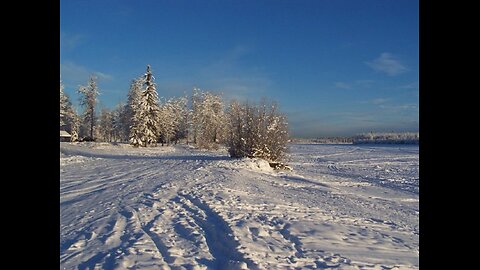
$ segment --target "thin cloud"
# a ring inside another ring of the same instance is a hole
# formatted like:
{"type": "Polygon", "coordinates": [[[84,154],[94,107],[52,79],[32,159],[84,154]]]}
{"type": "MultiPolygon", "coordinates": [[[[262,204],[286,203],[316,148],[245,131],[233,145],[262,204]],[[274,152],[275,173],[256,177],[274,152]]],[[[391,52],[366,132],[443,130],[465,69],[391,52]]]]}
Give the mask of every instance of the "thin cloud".
{"type": "Polygon", "coordinates": [[[371,86],[376,82],[373,80],[358,80],[354,82],[354,84],[360,87],[367,88],[373,87],[371,86]]]}
{"type": "Polygon", "coordinates": [[[393,105],[389,105],[381,104],[379,107],[382,109],[387,110],[392,112],[407,111],[405,110],[412,111],[418,110],[418,105],[413,103],[407,103],[409,104],[393,105]]]}
{"type": "Polygon", "coordinates": [[[99,79],[108,80],[112,80],[113,76],[105,73],[99,72],[94,72],[94,73],[99,79]]]}
{"type": "Polygon", "coordinates": [[[70,61],[68,61],[60,65],[61,78],[64,83],[72,87],[76,87],[80,84],[85,84],[90,76],[93,75],[97,76],[100,80],[112,80],[114,76],[104,73],[105,72],[94,71],[83,66],[74,63],[70,61]]]}
{"type": "Polygon", "coordinates": [[[242,45],[237,45],[210,64],[206,65],[196,74],[197,82],[200,88],[206,90],[216,90],[223,93],[223,97],[227,100],[232,99],[237,99],[241,100],[248,99],[254,99],[263,95],[267,95],[268,90],[272,87],[273,83],[271,79],[264,73],[262,68],[257,66],[252,66],[246,67],[240,63],[242,58],[249,55],[253,51],[253,47],[242,45]]]}
{"type": "Polygon", "coordinates": [[[271,80],[267,78],[259,76],[254,77],[242,76],[240,77],[223,77],[225,78],[211,80],[210,83],[217,89],[223,92],[225,99],[229,100],[234,99],[241,100],[256,97],[254,98],[260,97],[267,94],[266,92],[272,84],[271,80]]]}
{"type": "Polygon", "coordinates": [[[371,88],[375,81],[373,80],[355,80],[357,81],[349,82],[335,82],[334,85],[337,88],[342,89],[367,88],[371,88]]]}
{"type": "Polygon", "coordinates": [[[378,58],[370,62],[366,62],[367,65],[376,71],[385,73],[390,76],[395,76],[405,72],[409,69],[402,64],[400,62],[396,57],[389,53],[385,53],[387,52],[381,54],[378,58]]]}
{"type": "Polygon", "coordinates": [[[398,87],[401,89],[417,89],[419,88],[419,84],[418,82],[414,82],[412,83],[400,86],[398,87]]]}
{"type": "Polygon", "coordinates": [[[352,88],[350,84],[343,82],[336,82],[335,85],[336,88],[345,89],[350,89],[352,88]]]}
{"type": "Polygon", "coordinates": [[[377,98],[375,99],[374,99],[370,102],[373,104],[378,105],[383,104],[390,100],[391,99],[385,98],[377,98]]]}
{"type": "Polygon", "coordinates": [[[64,32],[63,31],[60,35],[60,42],[61,48],[68,50],[72,50],[78,46],[84,41],[86,40],[86,36],[82,34],[75,34],[71,35],[64,32]]]}

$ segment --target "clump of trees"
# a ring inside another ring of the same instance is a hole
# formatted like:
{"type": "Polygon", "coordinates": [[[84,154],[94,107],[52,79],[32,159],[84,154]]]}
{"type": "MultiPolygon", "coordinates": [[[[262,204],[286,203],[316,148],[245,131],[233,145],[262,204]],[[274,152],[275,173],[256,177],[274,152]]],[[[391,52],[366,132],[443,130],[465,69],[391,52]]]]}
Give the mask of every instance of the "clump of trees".
{"type": "Polygon", "coordinates": [[[84,112],[82,116],[83,124],[81,127],[83,133],[89,133],[89,140],[94,140],[94,129],[96,125],[96,110],[97,97],[99,93],[97,86],[97,77],[91,76],[87,85],[88,86],[80,86],[78,92],[82,95],[80,101],[80,105],[84,107],[84,112]]]}
{"type": "Polygon", "coordinates": [[[281,160],[286,152],[288,140],[288,125],[286,116],[280,113],[278,110],[277,104],[273,102],[269,103],[263,100],[259,105],[247,102],[241,103],[237,101],[232,101],[229,106],[227,113],[227,129],[226,144],[231,157],[252,157],[261,158],[273,162],[281,160]]]}
{"type": "Polygon", "coordinates": [[[224,137],[226,120],[224,110],[224,105],[220,95],[208,92],[205,92],[197,88],[194,88],[192,98],[192,109],[191,124],[194,144],[201,148],[208,149],[216,149],[221,142],[222,144],[224,137]]]}
{"type": "Polygon", "coordinates": [[[75,112],[73,108],[72,104],[68,96],[64,91],[64,85],[60,81],[60,129],[69,132],[72,136],[72,140],[77,140],[78,138],[79,128],[80,124],[80,120],[78,116],[75,112]]]}
{"type": "Polygon", "coordinates": [[[176,144],[179,140],[187,137],[188,133],[188,97],[181,97],[179,98],[175,98],[169,99],[161,104],[160,109],[161,120],[159,123],[159,127],[160,137],[159,139],[163,146],[165,144],[169,144],[173,142],[176,144]]]}
{"type": "Polygon", "coordinates": [[[419,144],[419,133],[412,132],[394,133],[396,132],[380,133],[368,132],[370,133],[364,133],[353,137],[353,143],[356,144],[419,144]]]}
{"type": "Polygon", "coordinates": [[[216,149],[223,145],[227,147],[231,157],[238,158],[245,157],[266,159],[273,164],[283,158],[287,150],[288,136],[288,125],[286,116],[279,112],[277,104],[263,100],[258,104],[247,102],[232,101],[227,108],[220,94],[194,88],[191,98],[185,97],[173,98],[166,100],[159,98],[151,68],[148,64],[144,75],[132,80],[125,104],[120,104],[112,110],[104,108],[97,114],[96,106],[99,93],[95,77],[90,77],[87,86],[80,86],[78,92],[82,95],[80,103],[84,110],[81,117],[77,116],[63,89],[64,85],[60,84],[60,127],[68,132],[77,132],[80,138],[110,142],[127,142],[136,147],[144,147],[176,143],[181,140],[195,144],[197,148],[216,149]]]}

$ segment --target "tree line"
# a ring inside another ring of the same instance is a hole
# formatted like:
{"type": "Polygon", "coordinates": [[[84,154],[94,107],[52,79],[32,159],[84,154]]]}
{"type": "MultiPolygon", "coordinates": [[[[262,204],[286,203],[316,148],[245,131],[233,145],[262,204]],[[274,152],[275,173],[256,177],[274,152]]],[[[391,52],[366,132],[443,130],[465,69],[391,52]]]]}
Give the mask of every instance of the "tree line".
{"type": "Polygon", "coordinates": [[[77,115],[68,97],[65,93],[63,85],[60,81],[60,129],[69,132],[73,141],[127,142],[136,147],[147,147],[151,146],[175,144],[181,140],[204,149],[215,149],[222,145],[227,146],[229,152],[232,157],[257,157],[272,161],[279,161],[286,152],[288,140],[288,125],[286,116],[280,112],[276,103],[262,99],[258,104],[251,102],[240,102],[234,99],[226,106],[221,95],[195,88],[190,98],[186,96],[167,99],[159,99],[151,68],[148,64],[145,74],[132,80],[125,102],[118,105],[112,110],[104,108],[100,112],[96,110],[99,92],[95,77],[91,76],[86,86],[80,86],[77,92],[81,95],[80,104],[83,109],[83,113],[77,115]]]}

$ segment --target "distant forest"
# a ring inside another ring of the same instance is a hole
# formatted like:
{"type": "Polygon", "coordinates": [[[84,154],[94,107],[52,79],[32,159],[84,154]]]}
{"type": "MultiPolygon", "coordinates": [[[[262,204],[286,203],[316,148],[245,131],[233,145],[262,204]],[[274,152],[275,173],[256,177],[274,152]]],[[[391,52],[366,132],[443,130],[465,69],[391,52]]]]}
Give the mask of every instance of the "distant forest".
{"type": "Polygon", "coordinates": [[[307,143],[330,144],[415,144],[419,145],[419,133],[411,132],[395,133],[397,132],[379,133],[370,132],[368,133],[364,133],[353,136],[347,137],[325,137],[309,139],[305,139],[295,138],[290,141],[296,143],[307,143]]]}

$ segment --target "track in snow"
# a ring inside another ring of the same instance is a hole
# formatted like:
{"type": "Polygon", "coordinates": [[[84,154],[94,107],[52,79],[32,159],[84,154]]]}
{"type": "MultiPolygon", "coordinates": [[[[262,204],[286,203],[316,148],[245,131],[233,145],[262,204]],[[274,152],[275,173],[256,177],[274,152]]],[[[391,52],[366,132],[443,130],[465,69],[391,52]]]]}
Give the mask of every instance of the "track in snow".
{"type": "Polygon", "coordinates": [[[418,177],[418,148],[345,147],[292,145],[291,161],[294,172],[273,172],[260,161],[230,160],[224,152],[206,152],[193,150],[184,146],[149,149],[134,149],[103,144],[99,148],[94,144],[61,144],[60,210],[60,263],[61,269],[324,269],[418,269],[418,194],[399,184],[382,185],[378,184],[387,171],[375,178],[375,166],[390,169],[390,179],[403,179],[414,187],[418,177]]]}

